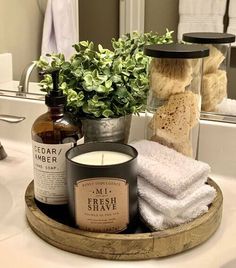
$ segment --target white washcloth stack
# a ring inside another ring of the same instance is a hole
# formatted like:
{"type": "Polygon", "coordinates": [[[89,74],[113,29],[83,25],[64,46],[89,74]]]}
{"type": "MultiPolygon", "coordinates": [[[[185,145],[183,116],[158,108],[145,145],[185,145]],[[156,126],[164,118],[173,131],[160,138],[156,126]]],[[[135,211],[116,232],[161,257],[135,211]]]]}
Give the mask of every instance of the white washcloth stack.
{"type": "Polygon", "coordinates": [[[152,230],[161,230],[179,225],[190,221],[208,211],[208,205],[212,203],[216,195],[216,190],[212,187],[206,184],[210,169],[209,165],[185,156],[169,148],[152,141],[142,140],[131,144],[138,150],[138,187],[139,207],[140,213],[143,219],[152,230]]]}

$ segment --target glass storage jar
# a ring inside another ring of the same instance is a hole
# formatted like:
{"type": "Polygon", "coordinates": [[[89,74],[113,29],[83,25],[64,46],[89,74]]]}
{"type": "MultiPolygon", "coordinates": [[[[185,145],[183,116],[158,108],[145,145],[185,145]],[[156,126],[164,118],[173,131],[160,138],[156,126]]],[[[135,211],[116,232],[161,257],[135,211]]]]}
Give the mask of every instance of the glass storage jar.
{"type": "Polygon", "coordinates": [[[156,141],[177,151],[187,156],[196,158],[197,153],[201,97],[200,93],[202,76],[203,58],[209,55],[209,49],[199,45],[175,44],[168,44],[164,45],[154,45],[146,46],[144,50],[145,54],[152,57],[149,68],[149,73],[150,89],[148,95],[146,114],[146,138],[153,141],[156,141]]]}
{"type": "Polygon", "coordinates": [[[207,112],[218,112],[222,104],[227,103],[227,71],[230,64],[230,59],[231,45],[235,40],[235,35],[232,34],[222,33],[200,32],[184,33],[183,36],[183,40],[189,43],[200,44],[206,46],[210,51],[210,55],[204,59],[203,76],[202,87],[201,91],[202,99],[201,110],[207,112]]]}

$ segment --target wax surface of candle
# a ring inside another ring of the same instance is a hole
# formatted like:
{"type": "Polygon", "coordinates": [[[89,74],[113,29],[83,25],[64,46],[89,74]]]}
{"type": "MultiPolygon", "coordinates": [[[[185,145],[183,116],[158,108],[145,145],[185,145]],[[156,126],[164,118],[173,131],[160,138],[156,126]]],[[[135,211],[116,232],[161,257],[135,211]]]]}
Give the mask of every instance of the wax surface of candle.
{"type": "Polygon", "coordinates": [[[81,164],[92,165],[110,165],[123,163],[128,161],[132,159],[132,156],[123,153],[111,151],[92,151],[94,152],[90,152],[86,153],[76,156],[71,159],[73,161],[81,164]]]}

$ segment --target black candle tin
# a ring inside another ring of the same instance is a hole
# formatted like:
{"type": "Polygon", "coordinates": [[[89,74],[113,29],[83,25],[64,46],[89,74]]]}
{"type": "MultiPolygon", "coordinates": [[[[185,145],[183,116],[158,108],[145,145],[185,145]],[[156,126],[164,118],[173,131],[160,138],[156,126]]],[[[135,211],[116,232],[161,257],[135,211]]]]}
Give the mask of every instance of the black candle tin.
{"type": "Polygon", "coordinates": [[[67,184],[69,199],[69,207],[72,218],[77,226],[81,229],[89,231],[114,233],[127,232],[135,227],[138,211],[137,188],[137,150],[131,146],[124,144],[107,142],[95,142],[93,143],[86,143],[75,147],[71,149],[66,153],[67,171],[67,184]],[[79,155],[96,151],[109,151],[123,153],[133,157],[129,160],[120,164],[104,165],[86,165],[72,161],[71,159],[79,155]]]}

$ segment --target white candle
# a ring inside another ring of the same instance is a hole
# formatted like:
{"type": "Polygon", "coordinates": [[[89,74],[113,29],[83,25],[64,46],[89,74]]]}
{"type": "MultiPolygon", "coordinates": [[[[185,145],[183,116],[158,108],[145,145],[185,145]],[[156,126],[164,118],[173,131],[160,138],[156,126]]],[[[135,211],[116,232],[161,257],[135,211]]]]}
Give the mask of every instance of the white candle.
{"type": "Polygon", "coordinates": [[[91,165],[110,165],[123,163],[128,161],[132,159],[132,156],[123,153],[112,151],[92,151],[94,152],[90,152],[79,155],[76,156],[71,159],[72,161],[80,164],[91,165]]]}

